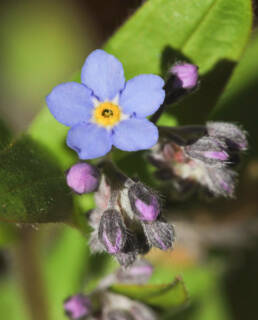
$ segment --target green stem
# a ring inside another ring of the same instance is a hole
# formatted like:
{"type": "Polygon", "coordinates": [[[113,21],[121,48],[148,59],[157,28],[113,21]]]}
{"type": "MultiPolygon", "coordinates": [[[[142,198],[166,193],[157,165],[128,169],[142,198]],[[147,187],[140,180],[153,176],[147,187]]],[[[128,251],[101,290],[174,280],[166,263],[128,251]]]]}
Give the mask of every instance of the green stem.
{"type": "Polygon", "coordinates": [[[29,310],[30,314],[32,320],[48,320],[50,319],[48,311],[49,310],[47,302],[43,280],[41,271],[40,260],[39,243],[38,234],[35,230],[29,229],[26,227],[20,231],[20,241],[19,241],[15,251],[16,264],[18,273],[21,281],[22,287],[29,310]]]}

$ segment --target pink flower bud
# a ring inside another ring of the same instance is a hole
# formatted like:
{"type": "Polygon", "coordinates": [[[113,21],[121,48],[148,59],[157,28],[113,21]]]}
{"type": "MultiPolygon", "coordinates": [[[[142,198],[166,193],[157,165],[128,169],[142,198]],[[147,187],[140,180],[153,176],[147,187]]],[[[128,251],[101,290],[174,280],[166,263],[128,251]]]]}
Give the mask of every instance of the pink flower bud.
{"type": "Polygon", "coordinates": [[[125,244],[126,240],[126,228],[123,221],[121,214],[116,210],[112,209],[107,209],[103,214],[101,218],[99,227],[98,236],[100,241],[105,247],[108,253],[112,254],[116,254],[120,252],[123,248],[125,244]]]}
{"type": "Polygon", "coordinates": [[[188,63],[180,63],[175,65],[170,69],[170,73],[172,73],[176,78],[174,82],[174,86],[176,87],[185,89],[190,90],[197,86],[198,80],[198,67],[195,65],[188,63]]]}
{"type": "Polygon", "coordinates": [[[73,191],[79,194],[83,194],[92,192],[96,190],[98,186],[100,174],[97,168],[87,163],[78,163],[74,165],[68,170],[66,178],[67,184],[73,191]]]}
{"type": "Polygon", "coordinates": [[[163,219],[161,219],[152,222],[142,223],[142,225],[147,238],[151,245],[162,250],[167,250],[172,248],[174,240],[175,240],[175,232],[173,226],[168,223],[163,219]]]}
{"type": "Polygon", "coordinates": [[[137,182],[131,186],[128,193],[131,205],[133,211],[140,220],[145,221],[155,221],[160,213],[160,205],[159,200],[156,194],[154,194],[151,190],[141,183],[137,182]]]}
{"type": "Polygon", "coordinates": [[[70,319],[74,320],[76,319],[80,319],[90,314],[91,310],[91,303],[90,299],[86,296],[82,294],[78,294],[73,296],[72,296],[65,300],[64,305],[64,309],[66,314],[68,315],[70,319]]]}

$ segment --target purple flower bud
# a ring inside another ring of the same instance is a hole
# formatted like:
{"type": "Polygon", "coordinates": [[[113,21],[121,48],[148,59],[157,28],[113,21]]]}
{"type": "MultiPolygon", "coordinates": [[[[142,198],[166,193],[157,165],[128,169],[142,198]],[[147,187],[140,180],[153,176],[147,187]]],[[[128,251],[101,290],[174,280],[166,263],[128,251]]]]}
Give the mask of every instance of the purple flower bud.
{"type": "Polygon", "coordinates": [[[131,206],[133,211],[141,221],[152,221],[156,220],[160,212],[160,206],[158,197],[156,195],[140,182],[138,182],[134,184],[129,188],[128,194],[130,201],[131,206]]]}
{"type": "Polygon", "coordinates": [[[66,178],[67,184],[73,191],[79,194],[83,194],[92,192],[96,190],[98,186],[99,182],[99,176],[100,178],[99,172],[97,168],[87,163],[78,163],[74,165],[68,170],[66,178]]]}
{"type": "Polygon", "coordinates": [[[132,283],[138,284],[142,284],[147,282],[151,276],[153,272],[153,267],[151,264],[144,260],[138,260],[132,265],[127,269],[122,268],[118,269],[117,273],[116,275],[119,282],[125,283],[129,283],[134,284],[132,283]]]}
{"type": "Polygon", "coordinates": [[[196,87],[198,82],[198,67],[195,65],[188,63],[178,63],[171,68],[170,71],[171,74],[175,75],[175,79],[173,85],[177,88],[181,88],[185,89],[190,90],[196,87]]]}
{"type": "Polygon", "coordinates": [[[235,185],[235,178],[237,174],[236,172],[227,168],[213,168],[209,167],[211,168],[207,168],[207,173],[205,181],[206,184],[209,189],[215,196],[234,197],[235,185]]]}
{"type": "Polygon", "coordinates": [[[112,254],[116,254],[120,252],[123,248],[125,244],[127,235],[126,228],[121,215],[117,210],[111,209],[107,209],[103,214],[100,221],[98,235],[100,241],[105,247],[108,253],[112,254]]]}
{"type": "Polygon", "coordinates": [[[168,223],[164,220],[163,219],[159,219],[159,220],[152,222],[146,223],[142,223],[146,236],[151,245],[158,248],[162,250],[167,250],[171,248],[172,248],[174,240],[175,240],[175,234],[173,226],[168,223]]]}
{"type": "Polygon", "coordinates": [[[219,122],[208,122],[206,126],[209,136],[216,137],[223,137],[228,145],[229,148],[234,149],[241,151],[243,151],[247,149],[248,148],[248,144],[245,131],[240,129],[239,127],[231,123],[219,122]]]}
{"type": "Polygon", "coordinates": [[[207,165],[212,166],[221,166],[225,165],[229,159],[229,155],[226,151],[227,147],[223,141],[218,139],[214,137],[211,137],[203,136],[194,143],[185,147],[184,149],[186,154],[191,158],[197,159],[202,161],[203,162],[207,165]]]}
{"type": "Polygon", "coordinates": [[[64,308],[65,312],[69,317],[71,319],[80,319],[90,314],[91,310],[91,303],[90,299],[86,296],[82,294],[77,294],[77,295],[67,298],[64,303],[64,308]]]}

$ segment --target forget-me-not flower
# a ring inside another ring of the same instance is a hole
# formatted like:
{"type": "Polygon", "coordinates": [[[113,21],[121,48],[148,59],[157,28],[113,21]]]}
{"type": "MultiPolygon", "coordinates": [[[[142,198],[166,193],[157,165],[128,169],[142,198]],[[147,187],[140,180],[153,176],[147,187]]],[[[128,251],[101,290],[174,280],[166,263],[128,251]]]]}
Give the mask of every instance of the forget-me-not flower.
{"type": "Polygon", "coordinates": [[[163,89],[164,81],[159,76],[151,74],[144,74],[137,76],[126,82],[122,65],[114,56],[109,54],[102,50],[94,50],[87,58],[83,66],[81,74],[81,79],[82,83],[70,82],[61,84],[55,87],[46,99],[50,111],[59,122],[72,128],[68,131],[67,140],[67,145],[78,153],[80,159],[93,159],[104,155],[110,151],[113,145],[119,149],[126,151],[134,151],[148,149],[155,145],[158,139],[158,130],[156,126],[145,118],[154,113],[164,101],[165,93],[163,89]]]}

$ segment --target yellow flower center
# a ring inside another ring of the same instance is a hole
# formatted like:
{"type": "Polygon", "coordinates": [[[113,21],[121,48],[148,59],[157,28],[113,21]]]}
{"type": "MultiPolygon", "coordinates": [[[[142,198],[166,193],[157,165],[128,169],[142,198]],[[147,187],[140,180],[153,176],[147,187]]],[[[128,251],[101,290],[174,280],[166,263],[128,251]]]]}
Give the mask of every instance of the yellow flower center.
{"type": "Polygon", "coordinates": [[[94,120],[98,125],[106,127],[113,126],[118,122],[120,121],[121,117],[121,110],[119,106],[113,103],[109,102],[103,102],[98,105],[94,110],[93,114],[93,118],[94,120]]]}

